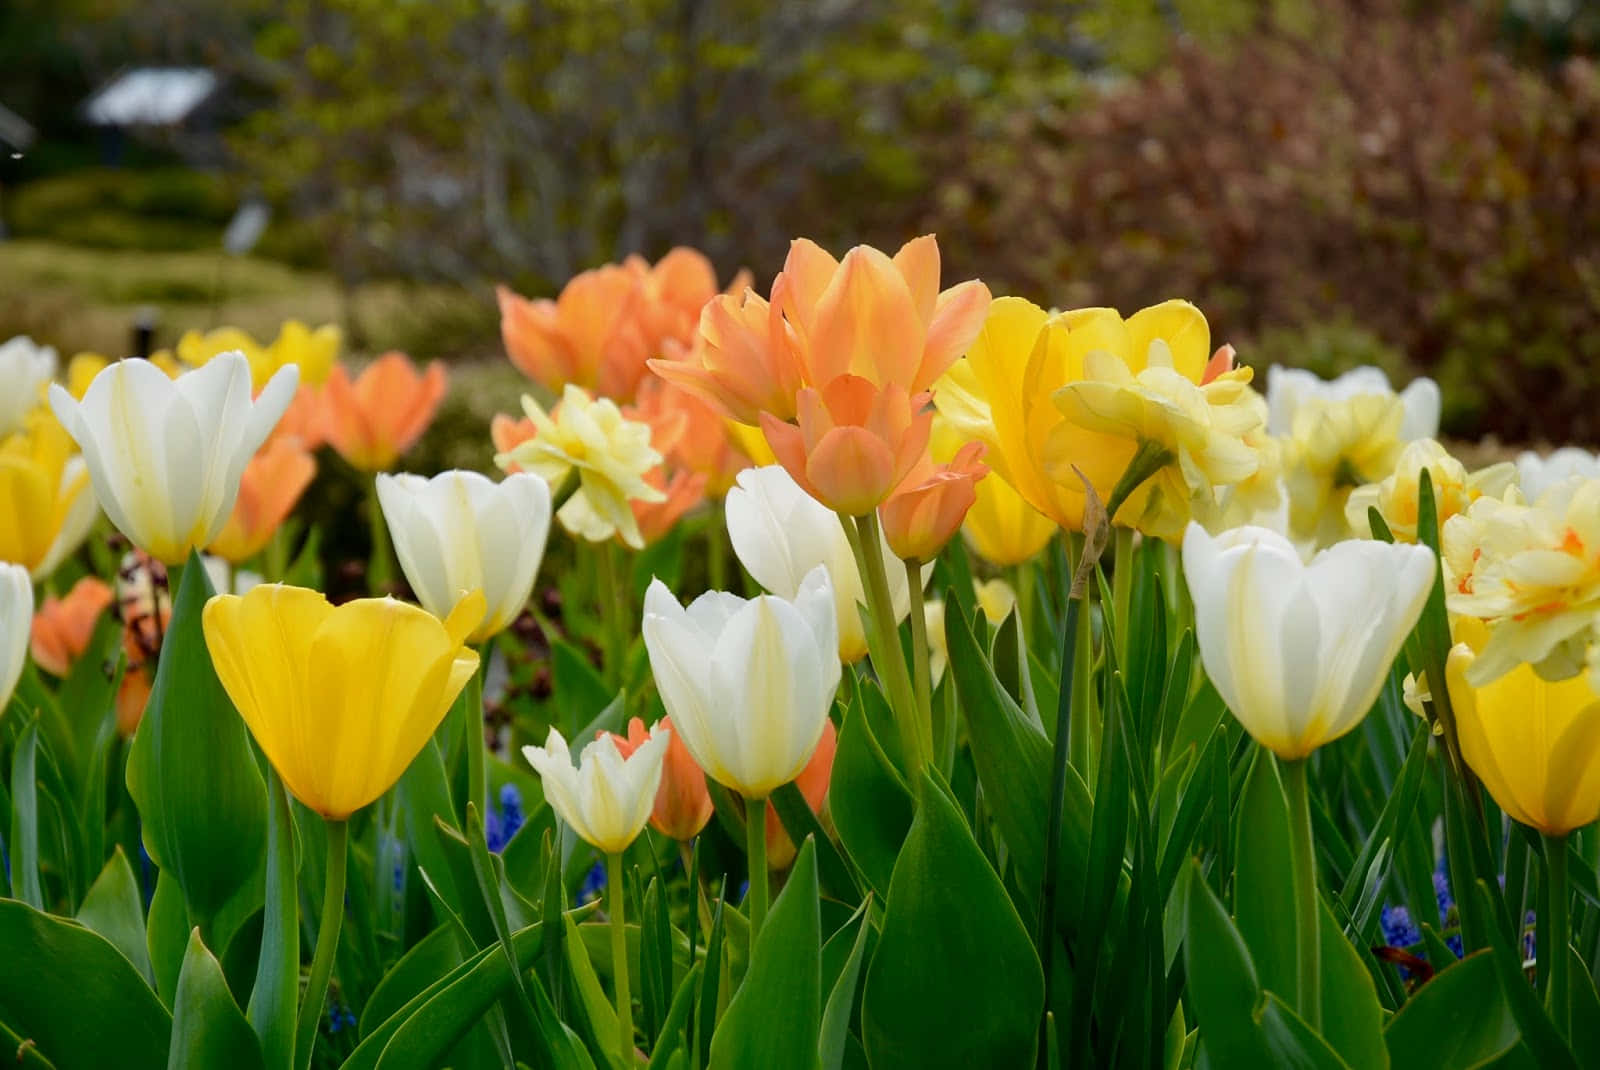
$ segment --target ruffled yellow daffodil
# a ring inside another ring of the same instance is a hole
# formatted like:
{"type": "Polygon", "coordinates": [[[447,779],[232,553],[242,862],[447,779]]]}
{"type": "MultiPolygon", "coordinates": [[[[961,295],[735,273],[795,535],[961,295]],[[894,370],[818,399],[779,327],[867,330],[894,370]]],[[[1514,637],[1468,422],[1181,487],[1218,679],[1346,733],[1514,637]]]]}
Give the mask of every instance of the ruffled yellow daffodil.
{"type": "Polygon", "coordinates": [[[258,585],[243,596],[219,595],[207,602],[202,618],[205,638],[220,681],[287,788],[298,800],[330,821],[341,821],[391,788],[431,736],[478,665],[478,655],[462,645],[486,611],[481,591],[462,599],[443,622],[418,607],[390,599],[360,599],[334,607],[317,591],[278,584],[258,585]]]}
{"type": "Polygon", "coordinates": [[[1438,521],[1441,525],[1484,495],[1499,497],[1517,480],[1517,467],[1507,461],[1470,473],[1434,439],[1420,439],[1406,445],[1401,452],[1391,475],[1379,482],[1366,484],[1351,491],[1345,507],[1346,518],[1352,530],[1362,537],[1371,535],[1368,510],[1375,507],[1397,541],[1416,542],[1420,500],[1420,473],[1425,468],[1430,475],[1438,521]]]}

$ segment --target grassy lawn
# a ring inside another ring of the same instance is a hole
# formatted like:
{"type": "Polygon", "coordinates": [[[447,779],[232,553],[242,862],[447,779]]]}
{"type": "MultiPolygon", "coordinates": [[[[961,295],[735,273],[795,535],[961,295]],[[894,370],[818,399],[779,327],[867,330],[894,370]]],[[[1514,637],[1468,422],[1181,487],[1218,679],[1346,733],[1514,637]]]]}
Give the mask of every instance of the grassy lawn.
{"type": "Polygon", "coordinates": [[[170,345],[186,330],[228,324],[270,341],[284,319],[296,318],[311,324],[340,322],[354,347],[375,353],[396,347],[420,358],[488,356],[498,352],[497,313],[491,292],[398,282],[362,284],[346,301],[332,276],[252,257],[231,257],[219,251],[149,252],[89,249],[33,239],[0,243],[0,340],[20,333],[56,347],[65,357],[85,350],[121,356],[130,345],[131,325],[144,309],[155,311],[158,346],[170,345]]]}

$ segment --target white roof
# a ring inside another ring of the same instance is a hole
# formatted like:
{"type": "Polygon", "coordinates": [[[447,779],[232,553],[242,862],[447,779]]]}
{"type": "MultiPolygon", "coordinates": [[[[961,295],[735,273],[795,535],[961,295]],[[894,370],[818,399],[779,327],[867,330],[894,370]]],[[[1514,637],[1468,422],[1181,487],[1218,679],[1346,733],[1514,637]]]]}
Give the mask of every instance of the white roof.
{"type": "Polygon", "coordinates": [[[168,125],[180,122],[216,89],[217,76],[207,68],[140,68],[124,72],[94,94],[85,106],[86,120],[95,125],[168,125]]]}

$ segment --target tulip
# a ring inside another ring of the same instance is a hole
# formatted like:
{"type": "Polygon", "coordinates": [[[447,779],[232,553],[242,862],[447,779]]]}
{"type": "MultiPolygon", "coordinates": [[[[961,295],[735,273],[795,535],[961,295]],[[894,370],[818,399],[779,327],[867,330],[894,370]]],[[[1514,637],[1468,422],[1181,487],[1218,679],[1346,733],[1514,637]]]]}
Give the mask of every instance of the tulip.
{"type": "Polygon", "coordinates": [[[96,498],[115,526],[134,543],[167,563],[181,563],[194,548],[207,545],[221,532],[233,508],[244,469],[288,405],[297,385],[297,371],[288,367],[276,373],[255,401],[251,402],[249,363],[241,353],[225,353],[173,381],[147,360],[128,359],[113,364],[97,375],[81,403],[56,384],[49,395],[56,415],[84,452],[96,498]]]}
{"type": "Polygon", "coordinates": [[[925,460],[880,508],[883,533],[891,549],[905,561],[919,563],[932,561],[961,526],[976,499],[976,488],[988,470],[979,460],[985,448],[982,443],[972,442],[963,447],[951,462],[940,466],[925,460]]]}
{"type": "MultiPolygon", "coordinates": [[[[810,760],[794,782],[806,804],[820,818],[825,808],[837,746],[837,730],[829,719],[824,725],[823,735],[810,760]]],[[[769,871],[781,871],[789,867],[797,853],[797,848],[785,829],[775,806],[769,800],[765,809],[766,860],[769,871]]]]}
{"type": "Polygon", "coordinates": [[[1531,506],[1510,493],[1505,500],[1484,495],[1442,525],[1441,544],[1447,608],[1453,613],[1489,623],[1489,638],[1471,667],[1473,685],[1483,686],[1526,661],[1547,678],[1560,678],[1578,671],[1595,636],[1595,620],[1600,601],[1600,479],[1572,478],[1549,489],[1531,506]]]}
{"type": "Polygon", "coordinates": [[[495,463],[508,472],[514,465],[542,477],[551,487],[559,487],[571,471],[578,471],[580,486],[556,514],[568,531],[587,535],[598,530],[595,518],[605,521],[604,539],[616,532],[631,548],[640,549],[645,543],[629,501],[636,499],[653,502],[665,501],[665,492],[646,483],[643,475],[660,463],[661,455],[652,447],[650,426],[625,418],[615,403],[606,398],[594,399],[579,387],[568,385],[560,404],[549,415],[532,397],[524,395],[522,406],[533,426],[535,435],[496,455],[495,463]]]}
{"type": "Polygon", "coordinates": [[[1551,487],[1574,476],[1592,479],[1600,477],[1600,454],[1574,447],[1561,447],[1544,457],[1530,451],[1521,452],[1516,460],[1517,480],[1523,494],[1528,500],[1535,500],[1551,487]]]}
{"type": "Polygon", "coordinates": [[[659,378],[651,378],[640,384],[638,410],[673,414],[682,425],[670,447],[665,448],[653,438],[652,444],[667,454],[668,462],[676,467],[704,477],[706,493],[715,499],[724,497],[739,472],[751,466],[751,460],[735,440],[729,424],[716,409],[698,397],[659,378]]]}
{"type": "MultiPolygon", "coordinates": [[[[176,358],[190,368],[200,368],[223,353],[238,352],[247,357],[254,381],[257,370],[264,371],[270,364],[265,347],[246,331],[235,327],[223,326],[204,332],[189,330],[181,336],[175,348],[176,358]]],[[[271,376],[267,374],[256,383],[256,389],[260,390],[271,376]]]]}
{"type": "Polygon", "coordinates": [[[1328,400],[1314,398],[1297,406],[1292,436],[1285,440],[1283,455],[1285,486],[1288,493],[1290,529],[1296,539],[1320,548],[1352,535],[1347,515],[1348,499],[1357,487],[1382,480],[1394,472],[1405,444],[1400,433],[1405,416],[1403,403],[1393,395],[1361,394],[1344,399],[1328,400]]]}
{"type": "Polygon", "coordinates": [[[256,740],[289,789],[306,806],[330,820],[340,821],[373,801],[395,783],[433,733],[478,664],[478,656],[462,645],[486,610],[481,591],[461,600],[445,621],[394,599],[359,599],[334,608],[319,592],[278,584],[261,584],[242,596],[220,594],[208,601],[203,614],[204,635],[219,678],[256,740]]]}
{"type": "MultiPolygon", "coordinates": [[[[1057,531],[1056,525],[1026,502],[1005,479],[986,477],[975,482],[975,496],[962,524],[962,530],[977,555],[997,566],[1018,565],[1033,558],[1057,531]]],[[[950,462],[967,443],[965,436],[942,414],[936,412],[930,442],[935,461],[950,462]]]]}
{"type": "MultiPolygon", "coordinates": [[[[924,612],[925,628],[930,654],[930,671],[933,684],[937,684],[948,666],[948,645],[945,627],[945,602],[936,598],[925,603],[924,612]]],[[[973,583],[976,602],[992,626],[999,627],[1016,607],[1016,594],[1012,587],[1002,578],[973,583]]]]}
{"type": "Polygon", "coordinates": [[[33,610],[33,589],[27,570],[19,565],[0,562],[0,718],[4,714],[27,662],[33,610]]]}
{"type": "Polygon", "coordinates": [[[659,467],[645,474],[645,483],[665,495],[660,502],[633,500],[630,505],[645,545],[651,545],[665,537],[683,516],[704,502],[706,497],[706,475],[681,469],[674,471],[670,477],[664,475],[665,468],[659,467]]]}
{"type": "Polygon", "coordinates": [[[522,372],[555,393],[572,384],[608,397],[628,399],[633,396],[651,353],[635,312],[640,296],[636,274],[620,265],[608,265],[579,274],[568,282],[557,299],[526,300],[502,285],[495,290],[501,313],[502,337],[510,360],[522,372]]]}
{"type": "Polygon", "coordinates": [[[335,365],[323,390],[326,439],[345,460],[362,472],[386,471],[412,447],[431,422],[448,386],[444,365],[433,360],[421,375],[405,354],[389,351],[364,368],[353,384],[343,365],[335,365]]]}
{"type": "Polygon", "coordinates": [[[926,394],[912,395],[896,383],[881,387],[862,377],[842,374],[820,389],[806,387],[797,394],[798,424],[785,423],[766,413],[762,417],[762,430],[777,459],[807,493],[835,511],[852,518],[870,513],[908,476],[927,451],[933,415],[926,394]]]}
{"type": "Polygon", "coordinates": [[[1435,573],[1434,554],[1427,547],[1356,540],[1339,543],[1305,564],[1287,538],[1262,528],[1239,528],[1214,537],[1192,523],[1183,542],[1184,571],[1195,607],[1197,637],[1207,674],[1239,721],[1258,742],[1287,760],[1301,759],[1356,727],[1372,707],[1392,662],[1419,617],[1435,573]]]}
{"type": "Polygon", "coordinates": [[[54,377],[58,356],[52,347],[35,345],[27,336],[16,336],[0,345],[0,382],[6,385],[0,393],[0,438],[22,428],[26,414],[39,402],[40,390],[54,377]]]}
{"type": "Polygon", "coordinates": [[[99,617],[115,601],[112,589],[97,577],[87,576],[80,579],[63,599],[49,594],[34,616],[31,627],[31,654],[39,667],[58,677],[65,678],[88,647],[99,617]]]}
{"type": "Polygon", "coordinates": [[[604,734],[583,751],[581,765],[575,770],[566,742],[558,730],[551,728],[544,748],[525,746],[522,754],[542,777],[546,800],[582,839],[606,853],[618,1034],[623,1066],[635,1065],[631,999],[629,992],[626,930],[624,925],[622,854],[643,829],[655,801],[671,733],[659,725],[625,757],[614,736],[604,734]]]}
{"type": "Polygon", "coordinates": [[[725,592],[704,593],[685,609],[659,580],[653,581],[646,594],[643,630],[647,651],[660,694],[677,733],[699,766],[713,779],[750,799],[763,799],[798,776],[819,743],[840,677],[832,590],[827,571],[819,566],[806,575],[794,600],[765,595],[747,600],[725,592]]]}
{"type": "Polygon", "coordinates": [[[254,455],[244,469],[237,499],[225,525],[209,546],[211,552],[235,565],[259,553],[288,516],[315,475],[316,465],[311,455],[292,439],[275,436],[254,455]]]}
{"type": "MultiPolygon", "coordinates": [[[[649,355],[661,355],[669,345],[689,346],[694,338],[702,308],[719,293],[714,266],[704,255],[691,248],[675,247],[653,266],[637,255],[628,257],[623,266],[635,274],[640,289],[636,312],[649,355]]],[[[747,288],[751,280],[748,271],[740,271],[723,293],[740,294],[747,288]]]]}
{"type": "Polygon", "coordinates": [[[327,417],[323,389],[302,384],[269,438],[269,445],[281,439],[291,441],[305,451],[314,451],[326,441],[326,427],[327,417]]]}
{"type": "MultiPolygon", "coordinates": [[[[796,597],[806,576],[818,566],[826,567],[834,596],[839,655],[845,663],[854,663],[866,655],[868,647],[859,609],[866,604],[865,588],[840,518],[805,493],[781,466],[774,465],[743,471],[727,497],[726,526],[736,555],[751,577],[768,592],[790,600],[796,597]]],[[[884,560],[897,622],[905,617],[910,607],[909,587],[904,570],[898,566],[891,549],[880,539],[880,553],[884,560]]]]}
{"type": "Polygon", "coordinates": [[[257,383],[263,383],[282,366],[292,364],[300,368],[300,383],[315,388],[320,387],[326,382],[337,362],[343,339],[341,328],[334,324],[325,324],[312,330],[300,321],[291,319],[281,325],[278,336],[266,351],[266,359],[257,372],[257,383]]]}
{"type": "MultiPolygon", "coordinates": [[[[682,843],[690,841],[702,831],[715,810],[707,788],[705,776],[677,735],[671,732],[671,720],[669,716],[658,723],[657,730],[667,732],[669,739],[662,765],[661,781],[652,806],[649,822],[658,832],[682,843]]],[[[629,720],[627,737],[601,731],[600,736],[610,736],[623,757],[628,758],[651,737],[639,717],[629,720]]]]}
{"type": "Polygon", "coordinates": [[[480,590],[493,599],[483,620],[469,633],[468,642],[482,643],[513,623],[527,602],[541,564],[550,527],[551,502],[548,484],[534,474],[511,474],[498,484],[476,472],[453,470],[429,478],[408,474],[377,476],[377,494],[403,572],[422,606],[441,620],[447,619],[461,600],[480,590]]]}
{"type": "Polygon", "coordinates": [[[1434,437],[1438,432],[1441,404],[1440,390],[1434,381],[1425,377],[1416,378],[1396,395],[1382,369],[1371,366],[1357,367],[1330,381],[1322,380],[1309,371],[1274,365],[1267,370],[1268,432],[1280,436],[1293,434],[1300,409],[1311,402],[1337,403],[1361,396],[1398,398],[1403,414],[1396,432],[1401,442],[1434,437]]]}
{"type": "Polygon", "coordinates": [[[72,439],[47,410],[35,409],[25,417],[25,430],[0,439],[0,501],[6,504],[0,512],[0,560],[24,565],[35,579],[44,579],[85,540],[98,511],[84,459],[72,455],[72,439]]]}
{"type": "Polygon", "coordinates": [[[650,818],[663,775],[663,765],[671,734],[659,725],[625,756],[615,737],[605,732],[582,752],[580,764],[575,768],[565,737],[557,729],[551,728],[544,747],[524,746],[523,755],[543,780],[546,802],[587,843],[608,854],[619,854],[632,844],[650,818]]]}
{"type": "Polygon", "coordinates": [[[763,412],[785,421],[796,415],[796,395],[802,384],[802,371],[795,355],[793,329],[783,318],[781,305],[785,282],[781,273],[774,282],[772,303],[746,289],[740,297],[725,296],[714,298],[702,309],[699,326],[699,342],[684,359],[652,359],[647,366],[663,379],[691,393],[742,425],[758,426],[763,412]]]}
{"type": "Polygon", "coordinates": [[[705,592],[685,609],[666,586],[655,579],[646,593],[643,632],[648,656],[662,702],[686,748],[709,777],[743,795],[747,803],[747,852],[750,874],[749,917],[753,941],[764,919],[767,897],[765,824],[755,816],[771,792],[797,778],[819,746],[841,676],[832,593],[827,571],[820,566],[807,574],[794,601],[766,595],[747,600],[725,592],[705,592]]]}
{"type": "Polygon", "coordinates": [[[1442,526],[1451,517],[1467,509],[1474,500],[1485,495],[1500,497],[1517,481],[1517,468],[1509,462],[1498,463],[1471,474],[1434,439],[1421,439],[1410,443],[1401,451],[1392,474],[1380,482],[1361,486],[1351,492],[1346,504],[1346,518],[1351,528],[1359,534],[1370,533],[1369,509],[1376,508],[1394,538],[1399,541],[1414,542],[1418,540],[1417,524],[1420,513],[1420,473],[1424,468],[1429,472],[1437,523],[1442,526]]]}

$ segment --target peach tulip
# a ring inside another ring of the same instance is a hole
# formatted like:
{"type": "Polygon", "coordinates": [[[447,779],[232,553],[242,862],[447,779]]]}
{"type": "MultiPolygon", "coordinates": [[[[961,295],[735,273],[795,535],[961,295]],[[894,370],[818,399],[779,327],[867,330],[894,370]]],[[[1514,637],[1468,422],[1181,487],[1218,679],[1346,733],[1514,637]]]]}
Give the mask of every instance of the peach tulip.
{"type": "Polygon", "coordinates": [[[87,648],[99,617],[114,600],[113,590],[97,577],[87,576],[80,579],[63,599],[48,595],[39,610],[34,614],[31,630],[31,653],[38,666],[58,677],[65,677],[87,648]]]}
{"type": "Polygon", "coordinates": [[[796,358],[794,330],[782,316],[781,301],[787,284],[781,272],[773,284],[774,301],[769,302],[748,289],[739,297],[721,296],[713,299],[702,309],[699,326],[700,345],[685,359],[654,359],[648,367],[662,378],[698,396],[743,425],[757,425],[763,412],[785,421],[796,416],[796,394],[803,384],[802,371],[796,358]]]}
{"type": "MultiPolygon", "coordinates": [[[[812,757],[794,782],[812,811],[820,816],[823,811],[831,780],[832,767],[837,748],[837,731],[830,719],[825,723],[822,736],[812,757]]],[[[784,828],[774,805],[768,801],[765,816],[765,828],[767,839],[767,862],[770,869],[783,870],[791,864],[796,854],[796,848],[784,828]]]]}
{"type": "MultiPolygon", "coordinates": [[[[705,775],[677,735],[673,733],[667,747],[661,778],[650,817],[650,825],[660,833],[680,842],[688,842],[701,832],[713,814],[713,805],[707,788],[705,775]]],[[[611,736],[624,760],[649,739],[650,734],[639,717],[629,720],[627,737],[600,731],[596,738],[611,736]]],[[[670,718],[663,717],[657,727],[672,729],[670,718]]]]}
{"type": "Polygon", "coordinates": [[[806,387],[798,393],[798,425],[782,422],[770,413],[762,413],[762,430],[778,461],[811,496],[837,512],[856,517],[870,512],[883,502],[926,455],[933,416],[926,393],[910,395],[902,384],[892,383],[880,386],[863,377],[845,374],[835,378],[821,389],[806,387]]]}
{"type": "Polygon", "coordinates": [[[629,256],[623,265],[636,274],[640,288],[637,315],[651,356],[661,355],[669,341],[687,347],[695,336],[700,314],[707,302],[721,293],[739,294],[749,286],[751,280],[748,271],[740,271],[726,290],[718,290],[714,265],[702,254],[689,247],[675,247],[653,266],[639,256],[629,256]]]}
{"type": "Polygon", "coordinates": [[[558,394],[570,383],[609,398],[626,400],[632,398],[651,352],[635,311],[640,296],[637,276],[632,269],[612,264],[581,273],[569,280],[556,300],[523,298],[504,286],[497,288],[503,340],[512,363],[528,376],[558,394]]]}
{"type": "Polygon", "coordinates": [[[391,350],[366,367],[353,382],[342,364],[333,368],[324,389],[326,439],[352,466],[367,472],[385,471],[415,443],[431,422],[448,386],[444,364],[433,360],[420,375],[414,363],[403,354],[391,350]]]}
{"type": "Polygon", "coordinates": [[[959,529],[976,499],[976,485],[989,471],[981,461],[985,448],[981,443],[971,442],[962,447],[949,464],[937,465],[926,459],[879,508],[885,537],[895,554],[905,560],[924,562],[933,560],[959,529]]]}
{"type": "Polygon", "coordinates": [[[316,465],[311,455],[293,438],[276,438],[256,453],[245,467],[235,505],[224,527],[210,545],[209,551],[235,564],[252,557],[262,549],[288,516],[315,475],[316,465]]]}

